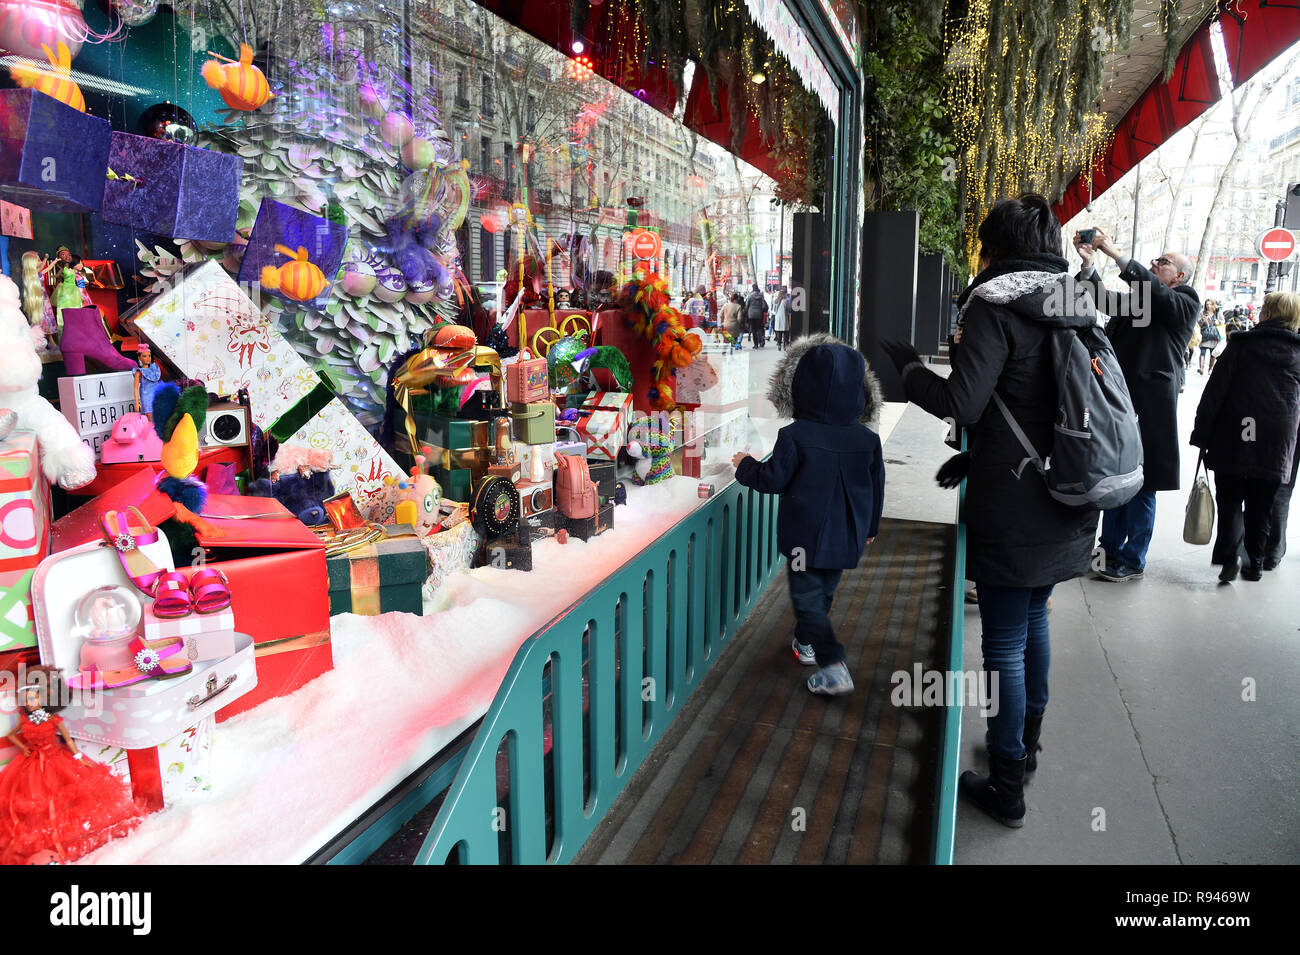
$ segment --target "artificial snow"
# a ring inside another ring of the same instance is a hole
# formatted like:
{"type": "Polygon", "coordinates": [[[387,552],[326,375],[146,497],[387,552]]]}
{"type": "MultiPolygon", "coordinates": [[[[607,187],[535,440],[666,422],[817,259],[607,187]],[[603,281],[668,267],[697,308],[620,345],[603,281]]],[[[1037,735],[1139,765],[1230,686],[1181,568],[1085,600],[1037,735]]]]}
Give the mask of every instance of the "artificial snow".
{"type": "MultiPolygon", "coordinates": [[[[627,505],[616,507],[614,528],[588,542],[544,540],[534,544],[532,573],[486,567],[452,575],[425,606],[426,616],[398,613],[371,616],[341,615],[332,618],[334,669],[285,697],[271,700],[215,728],[210,791],[186,798],[147,819],[133,834],[108,845],[82,861],[97,864],[297,864],[306,860],[486,713],[519,647],[698,506],[698,478],[677,477],[651,488],[627,484],[627,505]]],[[[732,478],[727,466],[705,479],[721,490],[732,478]]],[[[768,440],[756,437],[750,450],[761,455],[768,440]]]]}

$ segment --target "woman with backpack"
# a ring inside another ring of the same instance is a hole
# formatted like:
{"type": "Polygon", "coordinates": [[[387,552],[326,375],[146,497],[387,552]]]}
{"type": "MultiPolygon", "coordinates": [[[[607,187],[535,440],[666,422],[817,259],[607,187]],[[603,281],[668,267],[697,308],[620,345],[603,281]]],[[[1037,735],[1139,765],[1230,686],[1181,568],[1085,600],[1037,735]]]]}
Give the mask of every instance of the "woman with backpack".
{"type": "Polygon", "coordinates": [[[1034,466],[1021,467],[1027,453],[994,397],[999,395],[1009,414],[1035,448],[1044,453],[1051,449],[1059,400],[1051,347],[1054,333],[1090,328],[1098,323],[1094,303],[1081,284],[1072,283],[1062,251],[1062,228],[1043,196],[1027,195],[995,203],[980,227],[981,271],[959,299],[959,345],[952,353],[951,377],[944,379],[922,365],[912,345],[887,342],[884,347],[899,369],[907,398],[928,412],[969,428],[969,450],[946,463],[937,476],[943,486],[954,486],[967,476],[967,577],[978,585],[984,668],[997,680],[998,706],[987,722],[988,776],[966,771],[959,782],[962,793],[1005,826],[1023,826],[1025,773],[1034,771],[1044,711],[1048,701],[1049,637],[1047,602],[1055,584],[1089,572],[1099,511],[1071,508],[1054,499],[1034,466]]]}

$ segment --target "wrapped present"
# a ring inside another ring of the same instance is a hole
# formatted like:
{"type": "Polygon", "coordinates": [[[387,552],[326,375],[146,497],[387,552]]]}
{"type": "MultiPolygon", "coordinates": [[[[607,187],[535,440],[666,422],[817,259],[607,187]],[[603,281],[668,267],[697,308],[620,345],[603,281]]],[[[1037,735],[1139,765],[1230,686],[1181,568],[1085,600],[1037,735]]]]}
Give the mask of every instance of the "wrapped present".
{"type": "Polygon", "coordinates": [[[170,237],[217,242],[231,242],[236,226],[243,161],[238,155],[226,154],[165,140],[113,131],[107,164],[120,178],[106,183],[101,214],[107,222],[170,237]],[[128,174],[139,182],[125,179],[128,174]]]}
{"type": "Polygon", "coordinates": [[[332,449],[335,466],[330,473],[336,492],[351,491],[366,518],[383,523],[392,517],[380,492],[385,476],[401,477],[404,473],[334,394],[334,388],[313,371],[217,262],[208,261],[185,267],[163,291],[142,301],[123,317],[123,323],[187,377],[203,381],[210,392],[227,395],[248,389],[253,423],[285,443],[332,449]]]}
{"type": "Polygon", "coordinates": [[[329,283],[317,289],[317,282],[307,280],[308,269],[302,269],[303,262],[290,259],[281,249],[290,251],[318,270],[324,281],[331,282],[341,266],[348,237],[346,226],[265,197],[262,202],[245,251],[238,276],[239,282],[248,286],[260,282],[264,292],[290,302],[322,311],[328,303],[333,287],[329,283]],[[265,269],[273,270],[275,281],[268,285],[265,269]]]}
{"type": "Polygon", "coordinates": [[[529,445],[550,445],[556,441],[555,405],[548,400],[534,403],[513,403],[511,409],[514,435],[516,439],[529,445]]]}
{"type": "Polygon", "coordinates": [[[336,555],[327,555],[327,570],[329,577],[330,614],[352,613],[362,615],[376,615],[389,612],[423,613],[422,588],[431,571],[431,554],[413,532],[404,536],[387,534],[336,555]]]}
{"type": "Polygon", "coordinates": [[[587,443],[587,456],[616,462],[619,451],[626,445],[628,424],[633,411],[633,399],[631,394],[620,392],[600,392],[590,395],[582,407],[576,428],[587,443]]]}
{"type": "Polygon", "coordinates": [[[429,395],[412,396],[412,405],[420,439],[428,444],[442,448],[487,448],[492,444],[487,421],[456,418],[425,411],[432,399],[429,395]]]}
{"type": "Polygon", "coordinates": [[[43,93],[30,89],[0,89],[0,197],[37,212],[84,212],[100,210],[104,194],[111,133],[109,122],[74,109],[43,93]]]}
{"type": "Polygon", "coordinates": [[[184,655],[192,662],[217,660],[234,655],[237,647],[234,613],[231,608],[208,614],[192,613],[182,618],[160,618],[155,616],[152,602],[144,608],[143,617],[145,639],[150,640],[181,638],[184,642],[184,655]]]}
{"type": "Polygon", "coordinates": [[[431,596],[449,575],[472,568],[481,538],[470,521],[466,520],[447,530],[420,539],[431,557],[431,571],[424,587],[425,596],[431,596]]]}
{"type": "Polygon", "coordinates": [[[443,497],[456,501],[469,502],[476,473],[466,468],[447,469],[436,465],[431,468],[431,474],[438,483],[443,497]]]}
{"type": "Polygon", "coordinates": [[[157,746],[141,749],[128,750],[118,746],[79,739],[75,740],[79,748],[88,758],[109,765],[113,772],[131,781],[133,793],[151,809],[162,809],[210,791],[213,783],[212,754],[214,731],[213,717],[205,717],[157,746]]]}
{"type": "Polygon", "coordinates": [[[588,518],[565,518],[565,527],[569,535],[585,541],[612,528],[614,521],[614,504],[612,500],[598,508],[595,516],[588,518]]]}
{"type": "Polygon", "coordinates": [[[737,352],[726,346],[706,344],[699,356],[707,361],[717,381],[710,386],[699,389],[696,395],[700,411],[720,415],[747,408],[750,388],[749,375],[749,352],[737,352]]]}
{"type": "Polygon", "coordinates": [[[50,535],[49,510],[49,486],[40,468],[35,432],[19,430],[0,442],[0,655],[34,648],[37,644],[31,589],[34,572],[48,552],[50,535]]]}
{"type": "Polygon", "coordinates": [[[59,410],[76,430],[81,439],[98,457],[105,439],[109,437],[116,421],[124,415],[137,411],[134,400],[134,373],[130,371],[58,378],[59,410]]]}

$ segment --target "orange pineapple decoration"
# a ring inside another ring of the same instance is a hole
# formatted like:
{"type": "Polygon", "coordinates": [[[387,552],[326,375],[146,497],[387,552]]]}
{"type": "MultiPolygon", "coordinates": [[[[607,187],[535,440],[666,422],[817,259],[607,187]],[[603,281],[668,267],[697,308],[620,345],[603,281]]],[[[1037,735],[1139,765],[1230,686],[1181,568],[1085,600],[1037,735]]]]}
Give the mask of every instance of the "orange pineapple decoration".
{"type": "Polygon", "coordinates": [[[266,103],[272,95],[267,79],[260,69],[252,65],[253,51],[247,43],[241,44],[239,61],[235,61],[210,51],[209,55],[216,58],[205,63],[202,69],[203,78],[209,86],[218,91],[225,104],[234,109],[248,111],[256,110],[266,103]]]}
{"type": "Polygon", "coordinates": [[[42,92],[78,111],[85,112],[85,101],[79,86],[70,78],[71,68],[71,55],[69,49],[63,41],[58,41],[57,53],[42,43],[42,48],[49,63],[49,68],[37,66],[12,66],[10,70],[13,80],[21,86],[42,92]]]}

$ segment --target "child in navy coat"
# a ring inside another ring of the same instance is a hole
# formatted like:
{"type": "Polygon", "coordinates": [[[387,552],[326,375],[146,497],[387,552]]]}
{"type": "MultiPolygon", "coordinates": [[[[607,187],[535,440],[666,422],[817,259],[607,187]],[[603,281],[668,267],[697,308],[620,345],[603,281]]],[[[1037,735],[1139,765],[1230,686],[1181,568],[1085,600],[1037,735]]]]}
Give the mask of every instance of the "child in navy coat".
{"type": "Polygon", "coordinates": [[[877,535],[882,506],[885,478],[880,437],[864,424],[875,419],[881,402],[879,386],[860,352],[830,337],[818,335],[792,344],[773,378],[769,396],[781,413],[792,413],[795,421],[781,429],[769,460],[763,463],[742,452],[733,457],[737,482],[761,492],[779,494],[778,547],[788,560],[789,587],[796,623],[793,647],[800,662],[820,668],[807,682],[810,692],[836,696],[852,692],[853,682],[828,615],[842,571],[856,567],[865,548],[877,535]]]}

